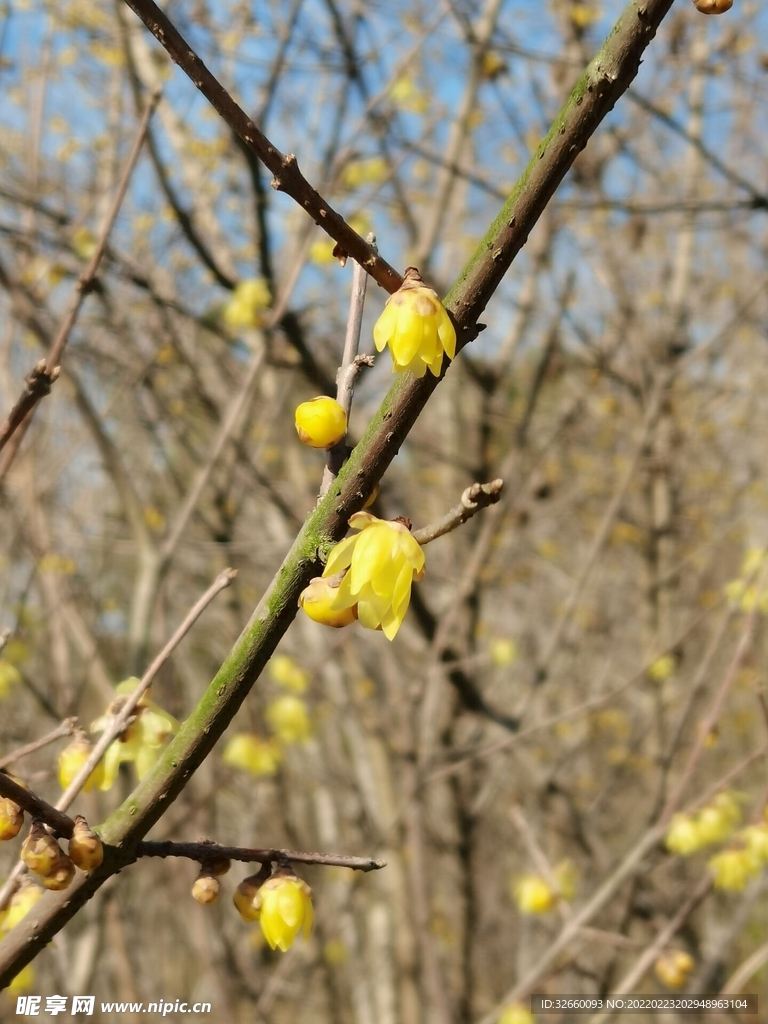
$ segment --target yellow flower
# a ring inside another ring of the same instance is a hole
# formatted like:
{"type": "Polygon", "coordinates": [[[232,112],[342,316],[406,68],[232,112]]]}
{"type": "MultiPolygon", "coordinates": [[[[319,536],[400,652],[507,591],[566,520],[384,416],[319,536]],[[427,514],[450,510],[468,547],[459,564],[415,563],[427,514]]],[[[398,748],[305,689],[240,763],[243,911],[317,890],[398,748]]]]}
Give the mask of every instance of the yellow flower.
{"type": "Polygon", "coordinates": [[[300,929],[305,939],[310,935],[313,921],[312,891],[305,882],[292,875],[277,875],[268,879],[261,888],[260,893],[261,900],[259,920],[265,938],[272,949],[278,948],[285,952],[292,944],[300,929]]]}
{"type": "Polygon", "coordinates": [[[516,882],[513,887],[513,896],[521,913],[528,915],[534,915],[547,913],[554,907],[557,897],[551,886],[539,875],[525,875],[516,882]]]}
{"type": "Polygon", "coordinates": [[[424,552],[405,524],[398,521],[383,521],[366,512],[357,512],[349,519],[349,526],[361,532],[338,543],[330,553],[322,578],[328,578],[346,570],[332,608],[338,611],[357,605],[359,621],[366,628],[381,629],[389,640],[393,640],[403,621],[410,601],[411,583],[423,577],[425,562],[424,552]]]}
{"type": "Polygon", "coordinates": [[[727,839],[741,820],[741,812],[736,794],[730,791],[723,791],[716,796],[710,805],[706,806],[699,812],[696,822],[700,837],[701,845],[710,845],[727,839]]]}
{"type": "Polygon", "coordinates": [[[283,654],[274,654],[268,664],[269,673],[272,679],[281,686],[299,693],[305,692],[309,681],[309,675],[290,656],[283,654]]]}
{"type": "Polygon", "coordinates": [[[768,864],[768,825],[760,824],[761,825],[748,826],[739,833],[739,837],[744,843],[747,850],[759,864],[764,865],[768,864]]]}
{"type": "MultiPolygon", "coordinates": [[[[139,781],[143,778],[154,765],[166,743],[179,729],[178,721],[151,700],[146,691],[134,711],[135,718],[122,735],[112,742],[105,752],[103,762],[103,777],[98,788],[106,791],[115,783],[121,763],[133,762],[139,781]]],[[[139,684],[139,679],[132,677],[120,683],[116,689],[116,697],[106,714],[100,717],[91,724],[91,732],[102,732],[110,727],[113,719],[125,702],[125,697],[131,694],[139,684]]]]}
{"type": "Polygon", "coordinates": [[[4,697],[8,693],[12,686],[17,685],[21,680],[21,675],[18,669],[6,659],[0,658],[0,697],[4,697]]]}
{"type": "Polygon", "coordinates": [[[245,280],[238,283],[234,289],[230,298],[223,306],[223,318],[226,325],[233,330],[241,328],[251,328],[264,322],[263,310],[270,305],[271,298],[268,285],[262,278],[245,280]]]}
{"type": "Polygon", "coordinates": [[[23,826],[24,820],[24,814],[20,806],[8,798],[0,798],[0,841],[5,841],[16,837],[23,826]]]}
{"type": "MultiPolygon", "coordinates": [[[[78,731],[70,742],[60,753],[58,757],[58,778],[62,790],[66,790],[89,758],[92,752],[92,748],[84,733],[78,731]]],[[[100,787],[104,777],[103,763],[99,763],[89,776],[83,787],[83,791],[87,792],[95,785],[100,787]]]]}
{"type": "Polygon", "coordinates": [[[672,853],[687,856],[697,851],[703,844],[700,832],[695,821],[687,815],[681,814],[675,814],[672,819],[665,840],[666,847],[672,853]]]}
{"type": "Polygon", "coordinates": [[[311,725],[306,703],[297,697],[289,695],[283,695],[270,702],[265,711],[265,717],[268,723],[279,739],[288,744],[302,742],[308,739],[311,735],[311,725]]]}
{"type": "Polygon", "coordinates": [[[35,976],[32,964],[28,964],[16,974],[8,985],[8,990],[9,994],[17,996],[30,991],[34,988],[35,982],[35,976]]]}
{"type": "Polygon", "coordinates": [[[334,603],[338,594],[339,583],[338,578],[334,581],[316,576],[302,592],[299,598],[299,605],[310,619],[321,624],[336,628],[340,628],[350,624],[357,618],[357,605],[343,609],[335,609],[334,603]]]}
{"type": "Polygon", "coordinates": [[[514,662],[517,656],[517,646],[514,640],[498,637],[491,640],[490,652],[492,663],[498,667],[503,667],[514,662]]]}
{"type": "Polygon", "coordinates": [[[654,966],[655,973],[661,982],[668,988],[677,989],[684,985],[695,964],[693,958],[686,952],[682,950],[671,949],[662,954],[657,960],[654,966]]]}
{"type": "Polygon", "coordinates": [[[553,874],[557,883],[560,896],[565,900],[569,902],[573,900],[575,895],[579,875],[575,864],[568,857],[555,866],[553,874]]]}
{"type": "Polygon", "coordinates": [[[373,330],[374,340],[377,350],[382,351],[388,344],[393,362],[393,372],[409,371],[417,377],[422,377],[428,368],[433,375],[440,376],[444,351],[452,360],[455,354],[456,338],[453,324],[435,292],[424,284],[417,269],[410,266],[406,271],[403,285],[389,299],[373,330]]]}
{"type": "Polygon", "coordinates": [[[230,738],[221,756],[225,763],[237,768],[243,769],[257,776],[269,776],[275,774],[283,756],[279,743],[275,740],[263,740],[254,735],[247,733],[238,733],[230,738]]]}
{"type": "Polygon", "coordinates": [[[709,867],[713,875],[715,888],[724,890],[737,891],[743,890],[750,879],[759,873],[760,867],[750,852],[742,849],[728,849],[712,857],[709,862],[709,867]]]}
{"type": "Polygon", "coordinates": [[[663,682],[672,676],[675,670],[676,665],[674,656],[667,654],[656,659],[648,668],[647,674],[650,679],[657,682],[663,682]]]}
{"type": "Polygon", "coordinates": [[[313,448],[329,449],[344,438],[347,430],[347,418],[345,410],[335,399],[325,396],[320,396],[297,406],[295,413],[295,426],[301,442],[313,448]]]}
{"type": "Polygon", "coordinates": [[[43,893],[41,888],[27,876],[21,879],[19,887],[12,897],[4,916],[0,930],[0,937],[13,929],[35,905],[41,897],[43,893]]]}
{"type": "Polygon", "coordinates": [[[520,1004],[511,1004],[504,1009],[496,1024],[535,1024],[535,1019],[530,1010],[520,1004]]]}

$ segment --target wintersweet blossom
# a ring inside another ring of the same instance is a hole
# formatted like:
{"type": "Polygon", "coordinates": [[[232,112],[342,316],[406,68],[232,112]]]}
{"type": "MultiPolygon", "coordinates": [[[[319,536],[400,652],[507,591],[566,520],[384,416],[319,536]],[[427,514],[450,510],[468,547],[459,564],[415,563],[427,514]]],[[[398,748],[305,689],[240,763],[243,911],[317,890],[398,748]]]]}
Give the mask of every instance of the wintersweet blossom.
{"type": "Polygon", "coordinates": [[[336,611],[357,606],[359,622],[366,628],[381,629],[389,640],[393,639],[402,624],[409,605],[412,581],[421,579],[424,573],[425,561],[424,552],[404,522],[381,520],[362,510],[349,519],[349,526],[360,533],[339,542],[330,553],[323,576],[329,578],[346,570],[338,589],[338,593],[331,607],[336,611]]]}
{"type": "MultiPolygon", "coordinates": [[[[143,695],[134,711],[135,718],[119,738],[113,741],[105,752],[103,762],[103,777],[99,785],[100,790],[109,790],[115,782],[121,762],[133,762],[139,781],[143,778],[153,766],[167,742],[179,729],[179,722],[150,699],[148,690],[143,695]]],[[[114,717],[125,703],[125,698],[134,692],[139,683],[137,678],[131,677],[118,685],[115,699],[106,713],[91,724],[91,732],[102,732],[111,726],[114,717]]]]}
{"type": "Polygon", "coordinates": [[[415,377],[422,377],[428,368],[434,376],[440,376],[444,352],[453,360],[455,354],[456,336],[452,322],[434,290],[424,284],[417,269],[410,266],[406,271],[403,285],[389,299],[373,330],[374,342],[379,352],[388,344],[393,362],[393,372],[410,371],[415,377]]]}
{"type": "Polygon", "coordinates": [[[278,948],[285,952],[292,944],[300,929],[304,938],[308,938],[312,928],[313,918],[312,891],[306,882],[292,875],[274,875],[265,882],[259,891],[260,901],[259,922],[265,938],[272,949],[278,948]]]}

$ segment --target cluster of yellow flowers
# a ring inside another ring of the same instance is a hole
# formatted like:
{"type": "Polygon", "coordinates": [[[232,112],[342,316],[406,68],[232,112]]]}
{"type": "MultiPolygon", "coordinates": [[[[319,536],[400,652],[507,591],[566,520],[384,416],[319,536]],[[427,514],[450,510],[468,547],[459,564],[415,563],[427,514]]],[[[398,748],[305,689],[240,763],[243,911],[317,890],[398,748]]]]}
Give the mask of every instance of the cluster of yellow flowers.
{"type": "Polygon", "coordinates": [[[561,898],[568,902],[574,898],[578,879],[576,867],[570,859],[565,859],[554,867],[551,882],[540,875],[531,873],[512,878],[510,886],[511,894],[520,912],[526,915],[539,915],[546,914],[554,908],[561,898]]]}
{"type": "Polygon", "coordinates": [[[711,803],[707,805],[694,816],[679,813],[673,816],[665,841],[668,851],[683,856],[687,856],[706,846],[727,840],[741,821],[740,796],[732,791],[725,791],[718,794],[711,803]]]}
{"type": "Polygon", "coordinates": [[[667,988],[674,989],[682,988],[695,965],[695,961],[688,952],[677,949],[669,949],[658,958],[654,966],[654,970],[657,977],[667,988]]]}
{"type": "MultiPolygon", "coordinates": [[[[349,526],[360,533],[342,541],[331,551],[322,577],[314,578],[300,596],[299,603],[308,617],[321,624],[337,628],[348,625],[357,619],[366,628],[382,631],[392,641],[402,624],[409,604],[412,583],[423,576],[425,564],[424,552],[403,520],[383,521],[363,511],[350,517],[349,526]]],[[[455,357],[456,336],[453,324],[435,292],[424,284],[418,271],[411,267],[406,270],[403,284],[389,299],[373,330],[375,345],[379,351],[388,346],[392,357],[394,372],[410,371],[415,377],[423,377],[428,368],[435,377],[442,372],[444,354],[451,359],[455,357]]],[[[341,405],[330,397],[320,396],[297,406],[295,417],[296,430],[301,440],[310,447],[330,449],[341,441],[347,432],[347,416],[341,405]]]]}
{"type": "Polygon", "coordinates": [[[666,838],[666,845],[670,852],[685,856],[691,855],[704,847],[728,840],[732,845],[710,858],[708,863],[716,889],[740,891],[768,865],[768,810],[765,822],[735,831],[741,820],[740,797],[734,792],[726,791],[717,795],[713,801],[694,816],[678,814],[673,817],[666,838]]]}
{"type": "Polygon", "coordinates": [[[727,583],[723,589],[724,594],[731,605],[744,612],[751,612],[755,607],[763,614],[768,614],[768,588],[759,586],[755,579],[764,567],[768,553],[765,549],[751,548],[746,551],[742,562],[739,576],[727,583]]]}
{"type": "Polygon", "coordinates": [[[295,694],[305,692],[309,679],[308,674],[287,654],[275,654],[268,665],[271,678],[279,685],[294,692],[281,694],[271,700],[266,707],[263,717],[273,734],[272,738],[264,739],[253,733],[239,732],[230,737],[222,754],[223,761],[233,767],[245,770],[256,776],[269,776],[275,774],[285,755],[284,746],[304,742],[312,736],[312,726],[309,711],[304,700],[295,694]]]}

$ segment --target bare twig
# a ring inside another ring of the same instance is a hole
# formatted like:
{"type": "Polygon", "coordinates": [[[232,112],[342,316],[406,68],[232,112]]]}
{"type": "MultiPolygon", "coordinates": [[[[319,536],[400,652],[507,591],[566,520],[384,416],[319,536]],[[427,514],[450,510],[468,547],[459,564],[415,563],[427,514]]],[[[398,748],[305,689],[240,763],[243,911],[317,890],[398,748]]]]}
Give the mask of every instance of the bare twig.
{"type": "Polygon", "coordinates": [[[244,862],[266,863],[284,861],[307,864],[343,867],[364,872],[378,870],[386,866],[386,861],[373,858],[266,848],[231,847],[209,842],[143,841],[136,846],[136,859],[144,857],[183,857],[203,863],[213,857],[244,862]]]}
{"type": "Polygon", "coordinates": [[[494,504],[500,500],[504,484],[502,479],[498,478],[490,482],[483,484],[477,482],[465,489],[458,504],[452,509],[439,521],[414,532],[413,536],[419,544],[424,545],[452,531],[470,519],[482,509],[494,504]]]}
{"type": "Polygon", "coordinates": [[[11,752],[0,759],[0,770],[16,762],[57,740],[63,737],[71,735],[75,730],[77,718],[67,718],[49,733],[11,752]]]}
{"type": "MultiPolygon", "coordinates": [[[[371,357],[358,356],[359,345],[367,283],[367,273],[356,261],[354,267],[349,311],[342,360],[337,376],[337,399],[348,419],[352,405],[355,381],[364,365],[371,366],[373,361],[371,357]]],[[[327,452],[327,462],[322,481],[320,495],[324,495],[348,454],[346,439],[343,438],[327,452]]],[[[376,249],[374,236],[370,233],[367,239],[373,248],[376,249]]]]}

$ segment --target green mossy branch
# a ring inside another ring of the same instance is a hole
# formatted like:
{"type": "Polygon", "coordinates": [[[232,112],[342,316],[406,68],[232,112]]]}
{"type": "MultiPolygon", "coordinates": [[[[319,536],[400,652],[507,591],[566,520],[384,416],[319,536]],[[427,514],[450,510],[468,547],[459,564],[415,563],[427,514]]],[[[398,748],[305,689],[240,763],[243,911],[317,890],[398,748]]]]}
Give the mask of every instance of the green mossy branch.
{"type": "MultiPolygon", "coordinates": [[[[397,378],[362,438],[321,503],[312,512],[239,639],[196,706],[149,775],[98,830],[107,845],[104,865],[92,876],[81,876],[64,892],[47,894],[25,920],[0,943],[0,986],[4,986],[47,943],[109,876],[133,860],[131,850],[161,817],[214,746],[238,710],[296,614],[299,593],[319,570],[330,546],[344,535],[349,516],[360,508],[393,459],[440,380],[428,374],[419,380],[408,376],[397,378]]],[[[603,118],[634,79],[644,51],[674,0],[631,1],[605,42],[583,74],[501,210],[445,299],[457,325],[457,350],[477,336],[477,320],[566,173],[603,118]]],[[[182,55],[176,62],[187,72],[182,55]]],[[[334,238],[331,224],[323,225],[334,238]]],[[[385,642],[381,637],[372,637],[372,642],[385,642]]]]}

